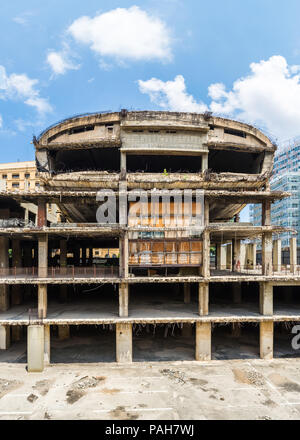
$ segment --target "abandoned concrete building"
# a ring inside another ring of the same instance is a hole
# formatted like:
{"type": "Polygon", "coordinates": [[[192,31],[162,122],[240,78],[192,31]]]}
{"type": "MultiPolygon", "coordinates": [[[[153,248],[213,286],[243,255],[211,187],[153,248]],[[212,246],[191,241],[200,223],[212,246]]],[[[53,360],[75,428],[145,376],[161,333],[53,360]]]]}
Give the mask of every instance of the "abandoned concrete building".
{"type": "Polygon", "coordinates": [[[300,297],[297,293],[300,279],[296,258],[296,236],[290,239],[290,264],[283,266],[281,262],[280,241],[271,239],[285,229],[271,224],[270,209],[273,202],[289,196],[287,192],[271,191],[269,183],[276,146],[259,130],[246,124],[205,114],[123,110],[115,113],[97,113],[73,117],[51,126],[34,140],[37,167],[41,186],[30,191],[25,189],[8,189],[0,193],[0,362],[23,362],[30,371],[42,371],[46,364],[60,362],[115,362],[178,360],[208,361],[212,359],[294,356],[298,353],[291,348],[291,327],[300,320],[300,297]],[[188,191],[191,196],[190,214],[194,214],[197,191],[202,193],[202,225],[178,222],[178,201],[170,203],[170,216],[161,210],[160,191],[188,191]],[[145,212],[131,217],[133,202],[127,195],[141,191],[146,199],[140,206],[149,207],[151,193],[158,192],[156,222],[145,212]],[[97,212],[101,203],[98,197],[99,191],[116,197],[116,217],[107,223],[97,221],[97,212]],[[262,207],[261,226],[240,222],[240,211],[249,203],[259,203],[262,207]],[[11,223],[11,219],[22,219],[24,202],[37,205],[38,225],[11,223]],[[47,224],[46,208],[49,203],[58,205],[62,216],[60,223],[47,224]],[[257,265],[254,238],[262,242],[262,263],[257,265]],[[107,258],[94,260],[92,251],[96,249],[108,249],[107,258]]]}

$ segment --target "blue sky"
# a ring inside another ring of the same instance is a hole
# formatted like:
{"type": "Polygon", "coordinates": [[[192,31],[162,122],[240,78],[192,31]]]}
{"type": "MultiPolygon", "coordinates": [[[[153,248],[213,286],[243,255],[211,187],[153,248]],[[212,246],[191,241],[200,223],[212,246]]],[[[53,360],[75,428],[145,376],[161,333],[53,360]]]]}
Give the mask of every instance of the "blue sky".
{"type": "Polygon", "coordinates": [[[300,135],[300,28],[299,24],[300,0],[287,0],[284,4],[278,0],[215,0],[211,2],[199,0],[150,0],[146,1],[56,0],[42,2],[37,0],[0,2],[0,136],[1,162],[33,159],[32,137],[54,122],[74,114],[104,110],[135,109],[159,109],[201,111],[207,108],[217,113],[247,121],[261,127],[275,139],[279,141],[300,135]]]}

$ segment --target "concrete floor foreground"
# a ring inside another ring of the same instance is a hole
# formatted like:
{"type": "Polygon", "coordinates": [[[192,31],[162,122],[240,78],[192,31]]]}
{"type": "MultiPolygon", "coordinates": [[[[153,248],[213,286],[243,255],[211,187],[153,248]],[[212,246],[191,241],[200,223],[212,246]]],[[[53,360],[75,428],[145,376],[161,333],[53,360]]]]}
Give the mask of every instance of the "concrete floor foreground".
{"type": "Polygon", "coordinates": [[[129,365],[107,364],[59,364],[47,367],[43,373],[27,373],[24,364],[1,363],[0,371],[0,419],[76,419],[137,420],[147,419],[154,420],[167,419],[171,420],[194,419],[246,419],[250,420],[287,419],[300,419],[300,359],[279,359],[270,361],[255,360],[213,361],[208,363],[184,362],[134,363],[129,365]]]}

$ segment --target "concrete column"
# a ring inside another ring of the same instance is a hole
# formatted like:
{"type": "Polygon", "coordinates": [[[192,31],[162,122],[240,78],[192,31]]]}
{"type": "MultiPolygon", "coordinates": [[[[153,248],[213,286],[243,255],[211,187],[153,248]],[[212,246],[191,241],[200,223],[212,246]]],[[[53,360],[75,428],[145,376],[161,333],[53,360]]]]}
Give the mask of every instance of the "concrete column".
{"type": "Polygon", "coordinates": [[[271,202],[268,200],[264,200],[266,201],[262,202],[262,225],[265,226],[270,226],[271,224],[271,202]]]}
{"type": "Polygon", "coordinates": [[[290,272],[294,274],[298,273],[297,272],[297,237],[293,237],[291,238],[290,239],[290,272]]]}
{"type": "Polygon", "coordinates": [[[121,172],[126,173],[127,167],[126,158],[127,160],[126,153],[127,152],[122,152],[121,150],[120,155],[120,168],[121,172]]]}
{"type": "Polygon", "coordinates": [[[182,328],[182,332],[181,333],[183,337],[192,337],[193,333],[193,328],[192,324],[188,323],[184,323],[182,328]]]}
{"type": "Polygon", "coordinates": [[[232,244],[230,243],[231,244],[227,244],[226,249],[226,269],[228,270],[232,270],[232,244]]]}
{"type": "Polygon", "coordinates": [[[282,248],[280,239],[278,239],[273,242],[273,268],[275,272],[280,272],[281,270],[281,248],[282,248]]]}
{"type": "Polygon", "coordinates": [[[208,153],[203,153],[202,156],[202,172],[206,171],[208,168],[208,153]]]}
{"type": "Polygon", "coordinates": [[[221,246],[218,242],[216,245],[216,269],[221,270],[221,246]]]}
{"type": "Polygon", "coordinates": [[[58,325],[58,334],[59,340],[65,340],[70,338],[70,329],[69,325],[58,325]]]}
{"type": "Polygon", "coordinates": [[[44,368],[44,325],[29,325],[27,332],[27,364],[28,372],[42,372],[44,368]]]}
{"type": "Polygon", "coordinates": [[[199,288],[198,292],[199,298],[199,314],[200,316],[204,316],[209,314],[209,284],[205,284],[199,283],[199,288]]]}
{"type": "Polygon", "coordinates": [[[129,292],[129,285],[126,283],[120,283],[119,286],[119,316],[122,317],[128,317],[128,312],[129,292]]]}
{"type": "Polygon", "coordinates": [[[120,238],[119,243],[120,254],[119,263],[119,267],[120,277],[125,278],[129,277],[128,276],[128,271],[129,253],[128,232],[125,232],[123,236],[123,237],[120,238]]]}
{"type": "Polygon", "coordinates": [[[45,365],[49,365],[50,363],[50,325],[45,325],[44,328],[44,363],[45,365]]]}
{"type": "Polygon", "coordinates": [[[204,224],[205,226],[209,226],[210,221],[209,212],[209,202],[206,198],[204,201],[204,224]]]}
{"type": "Polygon", "coordinates": [[[10,346],[11,339],[10,336],[10,327],[6,325],[0,325],[0,350],[7,350],[10,346]]]}
{"type": "Polygon", "coordinates": [[[233,303],[236,304],[241,304],[242,300],[242,296],[241,283],[233,283],[233,288],[232,286],[233,294],[233,303]]]}
{"type": "Polygon", "coordinates": [[[42,284],[38,285],[38,318],[41,319],[46,318],[47,316],[47,285],[45,284],[42,284]]]}
{"type": "Polygon", "coordinates": [[[116,358],[117,362],[122,363],[128,363],[132,362],[132,324],[128,323],[120,323],[116,325],[116,358]]]}
{"type": "Polygon", "coordinates": [[[21,340],[22,338],[23,330],[22,326],[16,325],[12,326],[11,327],[11,338],[12,342],[16,342],[21,340]]]}
{"type": "Polygon", "coordinates": [[[196,325],[196,342],[195,359],[198,361],[207,361],[211,360],[211,323],[209,322],[197,322],[196,325]]]}
{"type": "Polygon", "coordinates": [[[40,234],[38,238],[38,271],[39,277],[47,277],[48,273],[48,235],[46,234],[40,234]]]}
{"type": "Polygon", "coordinates": [[[204,230],[202,235],[203,239],[203,250],[202,269],[202,276],[206,278],[210,277],[210,235],[209,231],[205,230],[204,230]]]}
{"type": "Polygon", "coordinates": [[[47,225],[47,213],[46,202],[44,201],[39,200],[38,203],[37,223],[37,226],[41,228],[47,225]]]}
{"type": "Polygon", "coordinates": [[[274,327],[273,322],[266,322],[262,321],[261,323],[260,321],[260,358],[268,360],[273,358],[273,351],[274,327]]]}
{"type": "Polygon", "coordinates": [[[272,232],[265,232],[264,234],[263,232],[262,243],[262,274],[267,276],[271,276],[273,272],[272,261],[272,232]]]}
{"type": "Polygon", "coordinates": [[[273,286],[271,283],[265,282],[261,282],[260,284],[259,282],[260,302],[260,313],[263,315],[273,315],[273,286]]]}
{"type": "Polygon", "coordinates": [[[191,287],[190,283],[184,283],[184,302],[185,304],[189,304],[191,301],[191,287]]]}
{"type": "Polygon", "coordinates": [[[254,269],[256,265],[256,244],[252,243],[250,243],[246,245],[246,251],[245,264],[247,269],[254,269]]]}
{"type": "Polygon", "coordinates": [[[241,240],[239,239],[233,239],[232,242],[232,271],[239,271],[241,268],[241,240]]]}

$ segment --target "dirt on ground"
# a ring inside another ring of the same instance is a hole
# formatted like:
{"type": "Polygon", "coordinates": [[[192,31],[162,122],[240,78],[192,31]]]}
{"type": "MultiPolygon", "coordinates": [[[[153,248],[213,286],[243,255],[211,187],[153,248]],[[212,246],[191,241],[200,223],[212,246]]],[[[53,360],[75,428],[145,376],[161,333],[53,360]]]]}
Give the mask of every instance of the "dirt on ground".
{"type": "Polygon", "coordinates": [[[15,380],[1,379],[0,377],[0,398],[1,398],[6,394],[18,388],[23,385],[23,382],[15,380]]]}

